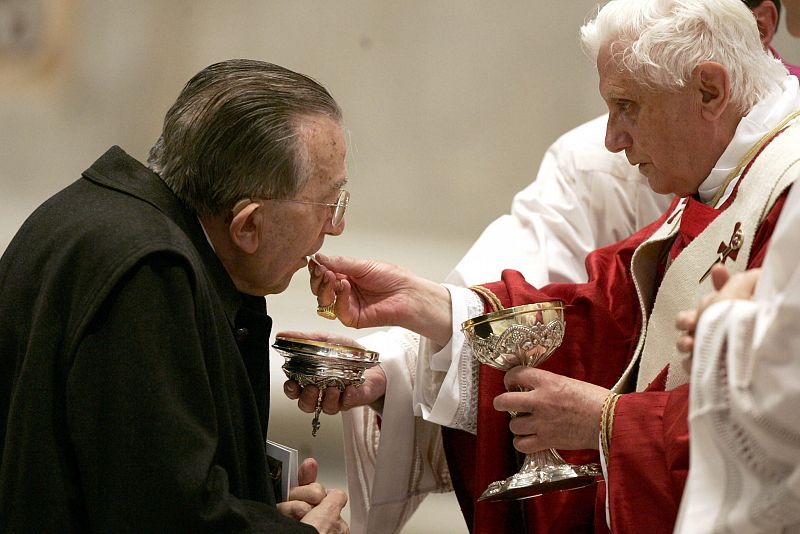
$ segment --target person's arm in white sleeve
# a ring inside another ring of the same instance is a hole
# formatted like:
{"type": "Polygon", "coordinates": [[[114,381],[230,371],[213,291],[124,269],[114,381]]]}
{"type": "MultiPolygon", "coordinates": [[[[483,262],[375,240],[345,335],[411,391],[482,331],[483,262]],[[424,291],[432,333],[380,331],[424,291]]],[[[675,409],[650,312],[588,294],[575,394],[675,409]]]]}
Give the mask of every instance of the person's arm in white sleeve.
{"type": "Polygon", "coordinates": [[[788,197],[772,238],[772,243],[763,263],[752,300],[721,300],[701,312],[693,342],[689,417],[691,465],[676,528],[677,533],[717,530],[741,533],[790,531],[800,525],[800,420],[797,415],[800,404],[800,340],[800,260],[800,191],[795,188],[788,197]]]}

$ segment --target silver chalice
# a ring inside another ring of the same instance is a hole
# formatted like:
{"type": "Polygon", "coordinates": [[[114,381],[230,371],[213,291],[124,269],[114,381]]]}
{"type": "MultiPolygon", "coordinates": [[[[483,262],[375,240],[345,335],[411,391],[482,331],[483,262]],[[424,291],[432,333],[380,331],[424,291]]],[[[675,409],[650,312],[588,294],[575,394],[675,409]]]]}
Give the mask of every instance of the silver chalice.
{"type": "Polygon", "coordinates": [[[336,387],[342,391],[349,385],[360,386],[364,381],[364,371],[379,363],[377,352],[355,347],[339,344],[306,339],[284,337],[278,336],[272,346],[276,350],[286,359],[282,368],[289,379],[295,381],[302,387],[313,385],[319,388],[314,417],[312,421],[312,436],[315,436],[320,426],[319,418],[322,408],[322,401],[325,389],[329,387],[336,387]]]}
{"type": "MultiPolygon", "coordinates": [[[[550,301],[514,307],[483,315],[464,322],[461,327],[468,343],[479,362],[503,371],[519,365],[535,367],[545,361],[562,342],[565,329],[564,306],[562,301],[550,301]]],[[[505,480],[492,482],[478,500],[510,500],[523,499],[554,491],[573,489],[594,483],[601,470],[597,464],[575,465],[567,463],[553,448],[526,455],[525,462],[519,471],[505,480]]]]}

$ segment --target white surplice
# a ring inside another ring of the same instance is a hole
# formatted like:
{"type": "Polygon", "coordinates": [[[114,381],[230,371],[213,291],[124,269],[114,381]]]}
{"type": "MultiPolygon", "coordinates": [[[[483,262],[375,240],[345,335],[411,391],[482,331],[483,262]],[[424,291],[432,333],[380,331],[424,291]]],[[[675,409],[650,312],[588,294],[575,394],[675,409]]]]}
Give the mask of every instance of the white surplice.
{"type": "Polygon", "coordinates": [[[691,440],[689,473],[676,528],[677,533],[714,532],[749,533],[800,532],[800,191],[796,186],[788,197],[773,235],[752,300],[733,300],[717,303],[705,311],[698,326],[692,364],[689,419],[691,440]]]}

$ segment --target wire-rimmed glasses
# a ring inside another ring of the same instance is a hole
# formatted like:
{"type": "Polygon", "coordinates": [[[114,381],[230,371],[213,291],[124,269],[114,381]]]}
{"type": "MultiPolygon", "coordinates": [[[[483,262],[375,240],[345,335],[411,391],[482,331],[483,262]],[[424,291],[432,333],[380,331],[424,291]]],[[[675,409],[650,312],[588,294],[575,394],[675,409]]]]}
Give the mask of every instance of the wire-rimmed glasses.
{"type": "MultiPolygon", "coordinates": [[[[347,190],[341,189],[338,197],[336,203],[325,203],[301,200],[289,199],[275,199],[265,198],[261,200],[269,200],[277,202],[287,202],[323,206],[334,208],[331,217],[331,223],[334,228],[338,228],[341,224],[344,218],[345,212],[349,202],[350,194],[347,190]]],[[[233,212],[236,213],[247,203],[257,200],[256,199],[241,199],[234,207],[233,212]]]]}

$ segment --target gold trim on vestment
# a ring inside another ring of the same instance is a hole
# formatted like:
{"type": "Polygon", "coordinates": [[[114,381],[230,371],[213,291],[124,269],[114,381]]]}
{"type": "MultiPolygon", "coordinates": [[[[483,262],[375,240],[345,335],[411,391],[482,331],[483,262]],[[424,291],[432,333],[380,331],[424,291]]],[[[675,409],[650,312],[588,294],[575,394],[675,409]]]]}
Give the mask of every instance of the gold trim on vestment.
{"type": "Polygon", "coordinates": [[[621,394],[611,392],[604,401],[601,412],[600,429],[600,435],[602,452],[606,465],[608,467],[610,459],[609,455],[611,438],[613,430],[613,423],[616,404],[621,394]]]}
{"type": "Polygon", "coordinates": [[[789,123],[800,115],[800,110],[797,110],[786,117],[774,128],[766,134],[754,145],[750,149],[740,160],[736,167],[730,172],[712,199],[706,204],[715,208],[731,181],[742,172],[743,168],[750,163],[757,154],[761,151],[764,146],[776,136],[779,131],[786,127],[789,123]]]}
{"type": "Polygon", "coordinates": [[[480,285],[474,285],[469,287],[469,289],[479,294],[489,305],[491,309],[488,311],[493,312],[505,309],[500,300],[492,291],[485,287],[480,285]]]}

